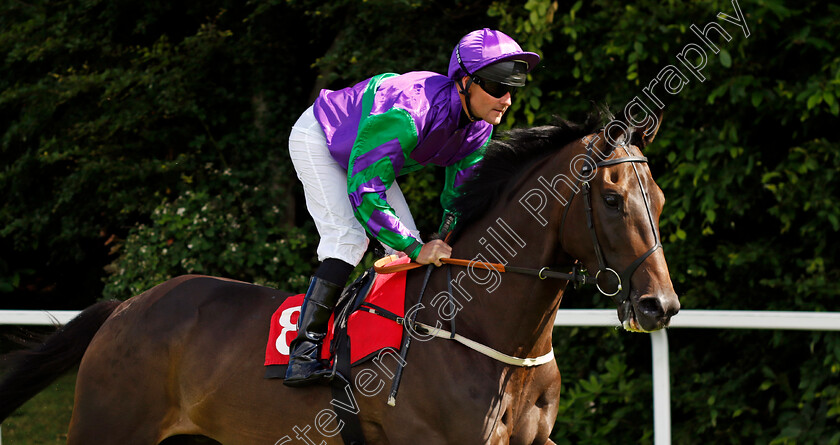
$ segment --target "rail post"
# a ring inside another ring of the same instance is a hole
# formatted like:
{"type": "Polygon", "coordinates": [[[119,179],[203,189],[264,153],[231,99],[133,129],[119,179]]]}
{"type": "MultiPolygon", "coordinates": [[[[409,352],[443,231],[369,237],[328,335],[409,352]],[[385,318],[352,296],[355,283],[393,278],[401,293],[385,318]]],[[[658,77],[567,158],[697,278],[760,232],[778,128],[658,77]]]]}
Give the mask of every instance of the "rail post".
{"type": "Polygon", "coordinates": [[[653,365],[652,369],[654,408],[654,445],[671,445],[670,381],[668,336],[665,329],[650,333],[653,365]]]}

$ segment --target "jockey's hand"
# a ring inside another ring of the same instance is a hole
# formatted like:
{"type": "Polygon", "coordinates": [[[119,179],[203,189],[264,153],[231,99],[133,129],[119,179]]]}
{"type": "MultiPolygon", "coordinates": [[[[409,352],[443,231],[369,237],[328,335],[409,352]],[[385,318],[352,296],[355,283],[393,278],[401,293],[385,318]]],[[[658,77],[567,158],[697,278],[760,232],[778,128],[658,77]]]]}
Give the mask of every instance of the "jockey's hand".
{"type": "Polygon", "coordinates": [[[437,267],[442,265],[440,258],[450,258],[451,256],[452,249],[448,244],[441,240],[432,240],[432,241],[425,243],[422,247],[415,261],[420,264],[435,264],[437,267]]]}

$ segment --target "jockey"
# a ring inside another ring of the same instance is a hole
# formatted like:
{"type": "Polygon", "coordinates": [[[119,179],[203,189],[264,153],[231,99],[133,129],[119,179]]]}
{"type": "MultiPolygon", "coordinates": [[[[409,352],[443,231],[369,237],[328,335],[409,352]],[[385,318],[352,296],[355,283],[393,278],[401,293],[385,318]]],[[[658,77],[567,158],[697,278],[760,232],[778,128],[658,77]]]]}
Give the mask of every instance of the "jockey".
{"type": "Polygon", "coordinates": [[[284,382],[288,386],[303,386],[320,381],[328,374],[319,361],[321,344],[326,334],[328,321],[345,282],[366,251],[368,243],[366,231],[391,251],[403,252],[418,263],[441,265],[440,259],[450,257],[451,249],[442,239],[423,243],[395,177],[431,165],[446,167],[445,182],[441,198],[445,213],[453,216],[450,205],[460,186],[480,161],[493,129],[510,105],[512,90],[525,84],[526,76],[541,60],[537,54],[523,51],[513,39],[502,32],[484,28],[464,36],[452,52],[447,76],[429,72],[378,75],[353,86],[338,91],[322,90],[312,106],[303,113],[292,129],[289,140],[290,155],[298,177],[303,185],[307,206],[321,238],[317,251],[320,265],[311,280],[297,324],[298,334],[291,344],[290,361],[284,382]]]}

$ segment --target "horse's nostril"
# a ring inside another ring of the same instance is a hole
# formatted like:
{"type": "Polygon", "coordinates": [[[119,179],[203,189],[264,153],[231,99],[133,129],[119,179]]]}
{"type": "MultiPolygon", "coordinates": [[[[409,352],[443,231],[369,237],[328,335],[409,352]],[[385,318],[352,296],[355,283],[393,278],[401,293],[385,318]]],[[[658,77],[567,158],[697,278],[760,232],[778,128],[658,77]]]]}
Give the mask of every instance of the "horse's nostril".
{"type": "Polygon", "coordinates": [[[669,305],[667,310],[666,313],[669,317],[672,316],[676,315],[679,311],[681,307],[679,301],[675,298],[673,302],[669,305]]]}
{"type": "Polygon", "coordinates": [[[663,316],[664,312],[661,304],[658,298],[650,297],[652,298],[641,299],[638,305],[639,310],[647,317],[658,318],[663,316]]]}

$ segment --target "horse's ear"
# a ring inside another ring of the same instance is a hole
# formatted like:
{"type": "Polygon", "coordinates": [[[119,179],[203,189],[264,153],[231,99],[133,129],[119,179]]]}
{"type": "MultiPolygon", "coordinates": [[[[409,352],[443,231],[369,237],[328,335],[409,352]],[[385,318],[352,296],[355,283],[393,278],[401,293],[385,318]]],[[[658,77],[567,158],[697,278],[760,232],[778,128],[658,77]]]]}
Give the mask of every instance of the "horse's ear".
{"type": "Polygon", "coordinates": [[[629,142],[632,136],[640,137],[644,147],[652,142],[659,130],[663,113],[663,109],[658,109],[656,114],[646,113],[646,117],[642,121],[637,121],[630,113],[633,103],[631,103],[605,127],[605,134],[608,142],[611,147],[615,147],[619,145],[623,142],[629,142]]]}
{"type": "Polygon", "coordinates": [[[659,108],[654,118],[647,119],[647,124],[644,128],[639,128],[636,130],[642,132],[641,136],[645,146],[649,145],[654,139],[661,125],[662,118],[663,114],[663,110],[659,108]]]}
{"type": "Polygon", "coordinates": [[[625,106],[620,115],[620,119],[631,127],[635,137],[645,146],[652,142],[659,128],[663,112],[663,108],[655,108],[655,112],[643,102],[637,96],[625,106]]]}
{"type": "Polygon", "coordinates": [[[616,147],[628,142],[633,130],[628,125],[626,119],[623,115],[617,116],[604,127],[604,132],[609,149],[611,151],[616,147]]]}

